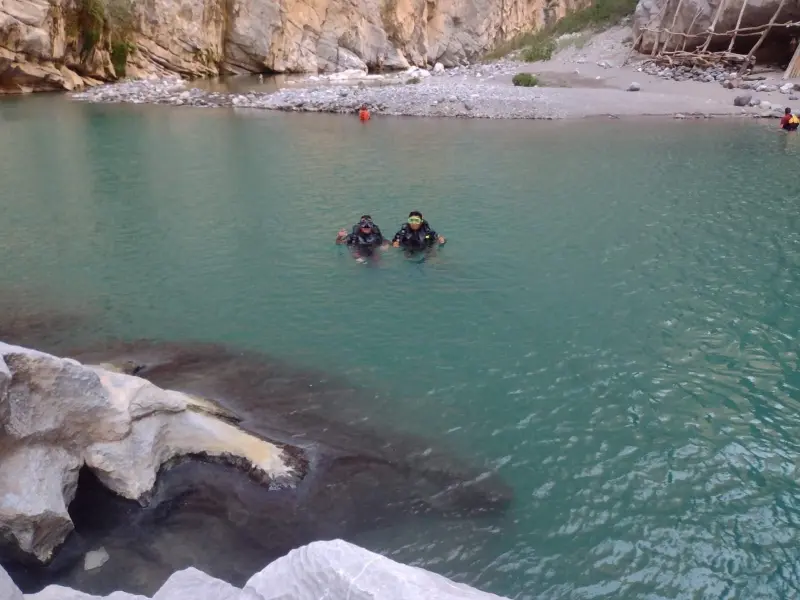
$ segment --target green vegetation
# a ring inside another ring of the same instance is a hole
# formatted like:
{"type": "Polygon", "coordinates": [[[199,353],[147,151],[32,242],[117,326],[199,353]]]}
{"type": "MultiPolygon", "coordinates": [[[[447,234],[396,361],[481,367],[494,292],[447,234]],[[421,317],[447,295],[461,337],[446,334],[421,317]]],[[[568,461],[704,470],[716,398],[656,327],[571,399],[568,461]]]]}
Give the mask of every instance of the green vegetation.
{"type": "Polygon", "coordinates": [[[95,47],[101,39],[105,26],[105,7],[102,0],[81,0],[78,4],[78,9],[77,28],[80,39],[82,57],[85,58],[95,47]]]}
{"type": "Polygon", "coordinates": [[[633,13],[638,0],[593,0],[589,7],[571,12],[566,15],[561,19],[534,32],[521,35],[498,47],[487,55],[487,59],[493,59],[500,58],[516,50],[522,50],[521,58],[529,62],[548,60],[556,50],[556,38],[565,34],[575,33],[590,29],[599,29],[613,25],[633,13]]]}
{"type": "Polygon", "coordinates": [[[551,37],[542,36],[539,38],[535,39],[522,50],[521,58],[527,62],[532,62],[549,60],[552,56],[556,49],[556,45],[555,40],[551,37]]]}
{"type": "Polygon", "coordinates": [[[86,60],[95,48],[108,51],[118,77],[124,77],[128,57],[134,49],[132,38],[134,30],[134,18],[131,0],[78,0],[75,13],[65,20],[65,31],[68,37],[77,41],[82,60],[86,60]]]}
{"type": "Polygon", "coordinates": [[[514,86],[527,87],[535,87],[538,83],[538,78],[534,75],[530,73],[519,73],[513,76],[512,82],[514,86]]]}
{"type": "Polygon", "coordinates": [[[111,41],[111,51],[110,55],[117,77],[124,77],[126,74],[126,67],[129,54],[133,52],[135,47],[132,43],[126,40],[122,41],[111,41]]]}

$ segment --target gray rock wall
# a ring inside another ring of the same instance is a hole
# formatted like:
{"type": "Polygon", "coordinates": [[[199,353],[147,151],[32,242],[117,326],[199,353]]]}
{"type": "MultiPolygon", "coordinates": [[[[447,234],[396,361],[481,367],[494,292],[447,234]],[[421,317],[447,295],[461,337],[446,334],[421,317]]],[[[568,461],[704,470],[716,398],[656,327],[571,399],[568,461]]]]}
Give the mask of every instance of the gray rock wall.
{"type": "Polygon", "coordinates": [[[398,69],[440,62],[449,67],[475,60],[498,43],[545,24],[545,11],[559,18],[569,10],[589,4],[589,0],[0,0],[0,91],[15,92],[62,89],[69,90],[118,77],[123,67],[127,76],[140,77],[153,74],[177,73],[188,76],[206,76],[221,73],[320,72],[351,68],[398,69]],[[98,27],[90,18],[100,10],[113,26],[98,27]],[[112,18],[121,5],[126,16],[121,25],[112,18]],[[129,48],[122,57],[114,52],[129,48]],[[88,41],[95,40],[87,52],[88,41]]]}

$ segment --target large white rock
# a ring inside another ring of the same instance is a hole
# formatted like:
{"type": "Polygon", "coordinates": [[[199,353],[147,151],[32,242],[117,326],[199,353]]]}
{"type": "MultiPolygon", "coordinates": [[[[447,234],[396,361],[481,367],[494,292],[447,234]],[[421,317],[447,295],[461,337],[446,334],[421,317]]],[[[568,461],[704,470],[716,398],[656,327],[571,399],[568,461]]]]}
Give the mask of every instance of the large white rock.
{"type": "Polygon", "coordinates": [[[15,584],[4,570],[0,567],[0,597],[4,600],[23,600],[22,594],[15,584]]]}
{"type": "Polygon", "coordinates": [[[214,578],[194,568],[190,568],[174,573],[152,598],[155,600],[239,600],[242,594],[241,590],[227,583],[214,578]]]}
{"type": "Polygon", "coordinates": [[[104,597],[97,596],[74,590],[60,586],[52,585],[35,594],[24,595],[24,600],[151,600],[143,596],[117,591],[112,593],[104,597]]]}
{"type": "Polygon", "coordinates": [[[269,565],[249,580],[244,588],[244,600],[317,600],[321,598],[337,598],[353,600],[444,600],[482,600],[499,599],[499,596],[483,592],[422,569],[405,565],[341,540],[313,543],[293,551],[269,565]]]}
{"type": "Polygon", "coordinates": [[[0,529],[15,540],[20,550],[34,555],[42,561],[48,560],[51,556],[53,549],[63,541],[73,528],[67,509],[75,494],[81,461],[77,456],[57,447],[34,445],[29,447],[20,446],[0,455],[0,529]]]}
{"type": "MultiPolygon", "coordinates": [[[[506,600],[501,597],[453,581],[420,568],[404,565],[341,540],[315,542],[293,551],[269,565],[249,580],[242,590],[191,568],[174,573],[155,594],[151,600],[318,600],[323,599],[339,600],[506,600]]],[[[118,592],[102,598],[58,586],[49,586],[37,594],[25,595],[24,600],[150,600],[144,597],[118,592]]],[[[0,595],[0,600],[22,600],[22,596],[0,567],[0,594],[10,589],[7,595],[0,595]]]]}
{"type": "Polygon", "coordinates": [[[145,501],[163,464],[184,455],[201,455],[240,464],[267,481],[291,486],[301,474],[297,473],[282,448],[247,433],[222,419],[231,417],[208,400],[160,388],[140,378],[111,371],[0,342],[0,520],[0,531],[5,539],[14,541],[18,549],[46,562],[74,527],[66,509],[75,495],[79,470],[85,463],[109,489],[126,498],[145,501]]]}

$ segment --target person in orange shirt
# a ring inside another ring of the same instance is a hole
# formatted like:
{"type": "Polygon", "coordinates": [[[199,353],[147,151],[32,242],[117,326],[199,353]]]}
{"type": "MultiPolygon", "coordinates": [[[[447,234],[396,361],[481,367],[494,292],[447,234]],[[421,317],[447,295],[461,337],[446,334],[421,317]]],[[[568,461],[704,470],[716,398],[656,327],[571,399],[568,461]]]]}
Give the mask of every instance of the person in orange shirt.
{"type": "Polygon", "coordinates": [[[362,122],[367,122],[370,118],[370,114],[368,110],[367,109],[366,105],[362,105],[359,111],[359,117],[362,122]]]}

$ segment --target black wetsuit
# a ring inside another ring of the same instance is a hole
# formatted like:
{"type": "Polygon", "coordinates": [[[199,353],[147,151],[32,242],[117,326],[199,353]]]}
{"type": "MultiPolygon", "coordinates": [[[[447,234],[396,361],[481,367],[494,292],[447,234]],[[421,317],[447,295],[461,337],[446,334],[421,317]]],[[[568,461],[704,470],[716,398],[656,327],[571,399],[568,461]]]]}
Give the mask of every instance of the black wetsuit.
{"type": "Polygon", "coordinates": [[[404,224],[400,230],[395,235],[392,242],[399,242],[401,247],[407,250],[414,251],[426,249],[436,246],[438,243],[438,234],[431,228],[427,222],[423,222],[418,230],[413,230],[409,224],[404,224]]]}
{"type": "Polygon", "coordinates": [[[372,229],[369,234],[362,232],[359,223],[353,227],[352,232],[345,237],[345,242],[358,256],[370,255],[384,243],[384,239],[379,227],[373,224],[372,229]]]}

